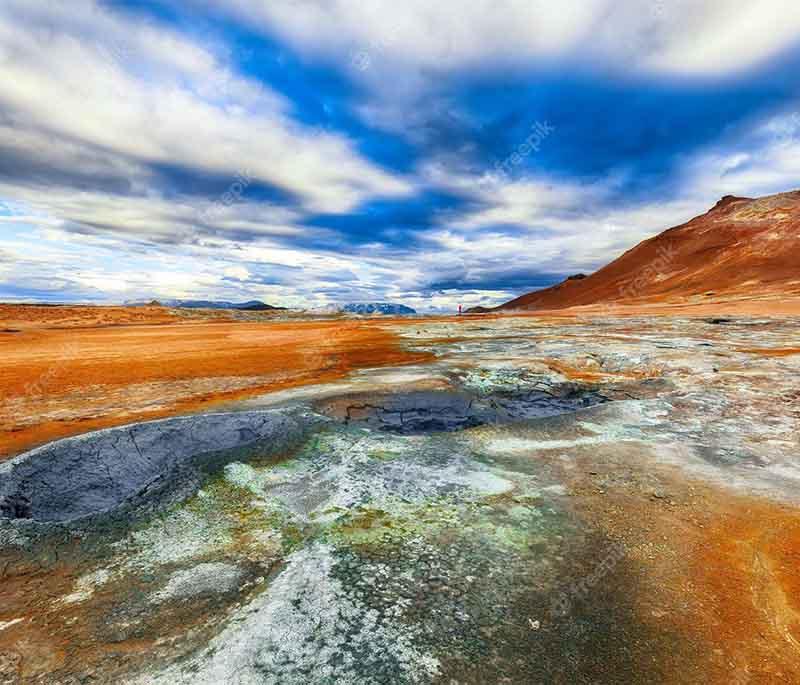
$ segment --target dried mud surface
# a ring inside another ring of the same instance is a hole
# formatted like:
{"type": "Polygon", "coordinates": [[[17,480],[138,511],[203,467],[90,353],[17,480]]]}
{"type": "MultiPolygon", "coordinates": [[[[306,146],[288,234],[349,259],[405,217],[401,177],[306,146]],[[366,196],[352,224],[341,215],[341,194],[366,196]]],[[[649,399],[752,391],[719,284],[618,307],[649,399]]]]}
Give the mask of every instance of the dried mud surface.
{"type": "Polygon", "coordinates": [[[722,316],[701,319],[645,317],[587,319],[518,317],[390,322],[367,326],[391,341],[402,366],[370,364],[267,394],[235,397],[210,412],[84,435],[78,440],[93,467],[82,470],[70,441],[55,443],[7,462],[0,507],[0,683],[281,683],[444,683],[800,683],[800,465],[798,320],[722,316]],[[105,490],[100,466],[109,470],[117,491],[105,490]],[[88,493],[75,505],[66,484],[78,494],[83,481],[88,493]],[[134,446],[131,435],[149,435],[150,447],[134,446]]]}

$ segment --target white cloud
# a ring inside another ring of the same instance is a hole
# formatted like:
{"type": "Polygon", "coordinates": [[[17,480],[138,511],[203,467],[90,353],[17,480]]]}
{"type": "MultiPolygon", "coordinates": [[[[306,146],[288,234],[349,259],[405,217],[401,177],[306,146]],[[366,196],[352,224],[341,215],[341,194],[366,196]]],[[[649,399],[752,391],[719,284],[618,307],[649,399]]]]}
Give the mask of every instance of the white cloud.
{"type": "Polygon", "coordinates": [[[800,138],[777,138],[747,152],[729,152],[722,149],[711,149],[697,156],[686,168],[687,188],[693,188],[696,197],[717,198],[720,193],[751,197],[756,197],[800,188],[800,138]]]}
{"type": "MultiPolygon", "coordinates": [[[[796,112],[786,112],[683,160],[677,188],[664,201],[633,201],[620,196],[626,180],[622,175],[587,182],[537,174],[514,179],[474,176],[446,163],[423,162],[411,177],[392,175],[361,156],[346,136],[322,132],[293,120],[291,102],[230,70],[225,46],[195,43],[154,23],[145,23],[86,0],[71,3],[7,0],[0,8],[0,54],[4,76],[0,149],[20,166],[17,180],[0,182],[0,196],[14,211],[0,209],[0,293],[43,292],[55,297],[112,300],[159,298],[259,299],[287,306],[315,306],[344,301],[400,301],[422,310],[501,302],[516,294],[503,283],[525,283],[526,276],[593,270],[650,235],[702,212],[723,194],[765,195],[800,184],[800,126],[796,112]],[[441,213],[435,226],[415,234],[418,244],[399,246],[373,244],[335,250],[335,231],[303,225],[310,212],[345,212],[378,195],[402,196],[420,189],[446,190],[468,199],[468,209],[441,213]],[[240,174],[285,189],[300,199],[290,207],[261,201],[245,187],[231,198],[165,194],[154,167],[164,164],[231,179],[240,174]]],[[[246,3],[231,4],[257,25],[281,35],[304,53],[341,61],[380,93],[358,110],[384,127],[413,129],[428,110],[410,111],[403,97],[427,89],[443,72],[521,63],[537,65],[585,60],[603,68],[663,75],[725,76],[754,66],[783,50],[799,32],[797,6],[766,0],[755,14],[742,3],[724,0],[693,8],[687,1],[641,3],[512,1],[451,4],[378,0],[366,5],[342,0],[246,3]],[[356,50],[370,53],[372,64],[361,72],[348,62],[356,50]]]]}
{"type": "Polygon", "coordinates": [[[474,229],[510,225],[537,227],[558,217],[583,213],[611,196],[612,191],[619,187],[619,179],[612,177],[599,182],[584,183],[552,179],[545,176],[528,176],[517,179],[490,174],[478,176],[455,173],[440,164],[427,164],[421,171],[421,176],[433,186],[469,195],[479,207],[461,216],[447,215],[443,218],[442,223],[464,229],[474,229]]]}
{"type": "Polygon", "coordinates": [[[77,0],[69,5],[35,0],[7,0],[0,9],[0,43],[4,48],[4,86],[0,93],[0,102],[11,125],[0,136],[40,161],[43,147],[56,138],[56,151],[44,153],[43,159],[72,158],[82,173],[86,173],[86,163],[108,163],[108,156],[120,157],[110,163],[133,170],[133,181],[142,182],[142,165],[167,164],[233,177],[239,173],[297,194],[311,211],[344,212],[375,195],[403,195],[412,191],[408,181],[389,174],[360,156],[347,138],[300,125],[291,119],[287,102],[264,87],[233,74],[221,58],[175,34],[108,12],[89,0],[77,0]]]}
{"type": "Polygon", "coordinates": [[[239,281],[246,281],[250,279],[252,274],[250,273],[248,269],[240,265],[225,268],[223,271],[224,276],[239,281]]]}
{"type": "Polygon", "coordinates": [[[131,240],[170,243],[189,243],[203,241],[205,236],[214,235],[234,239],[238,236],[261,237],[313,235],[314,230],[297,225],[302,215],[298,212],[285,207],[245,201],[226,205],[204,199],[181,197],[168,200],[157,195],[139,196],[123,196],[94,191],[78,191],[59,187],[38,188],[20,187],[13,184],[0,182],[0,197],[14,197],[17,203],[25,203],[31,217],[0,217],[8,222],[25,223],[27,219],[34,219],[38,226],[48,225],[65,227],[74,224],[83,232],[111,233],[130,237],[131,240]]]}
{"type": "Polygon", "coordinates": [[[353,67],[376,87],[387,89],[403,88],[403,83],[381,77],[387,70],[405,68],[411,80],[419,79],[419,70],[438,72],[527,63],[549,64],[555,60],[585,62],[594,66],[644,73],[686,76],[725,76],[757,65],[775,56],[798,40],[800,33],[800,5],[794,0],[762,0],[756,3],[739,0],[716,0],[702,3],[695,0],[581,0],[474,0],[470,2],[414,0],[372,0],[368,2],[303,0],[253,3],[248,0],[193,0],[202,5],[214,5],[279,35],[306,54],[354,61],[353,67]]]}
{"type": "MultiPolygon", "coordinates": [[[[521,293],[502,284],[524,282],[525,274],[561,274],[595,270],[645,238],[705,211],[723,194],[762,195],[786,190],[800,184],[800,135],[787,134],[786,121],[792,121],[792,112],[783,112],[745,134],[736,131],[737,150],[724,143],[702,150],[683,165],[682,184],[672,199],[643,201],[620,206],[617,180],[589,184],[534,178],[503,182],[450,172],[443,166],[425,165],[417,174],[423,186],[457,192],[475,201],[474,209],[461,215],[445,215],[439,225],[418,234],[419,246],[393,249],[377,244],[350,252],[286,244],[289,237],[262,224],[263,234],[255,241],[242,242],[226,230],[198,240],[192,230],[193,208],[156,199],[128,202],[99,194],[54,193],[47,202],[62,214],[88,224],[103,220],[128,228],[124,231],[77,236],[51,217],[42,222],[26,202],[14,203],[15,216],[3,217],[3,225],[20,230],[31,225],[29,236],[2,240],[3,253],[0,262],[0,294],[4,283],[78,297],[112,300],[182,297],[238,300],[256,298],[285,306],[321,306],[332,302],[385,300],[402,302],[421,310],[453,311],[459,303],[468,306],[498,303],[521,293]],[[186,242],[147,247],[177,226],[186,231],[186,242]]],[[[244,203],[226,208],[230,222],[246,222],[249,211],[256,228],[259,206],[244,203]]],[[[296,227],[297,216],[287,209],[259,207],[262,214],[271,214],[276,226],[296,227]]],[[[0,198],[8,190],[0,185],[0,198]]]]}
{"type": "Polygon", "coordinates": [[[662,21],[656,37],[658,48],[652,51],[644,61],[644,68],[654,72],[693,76],[725,75],[752,67],[781,54],[786,48],[797,44],[800,33],[800,5],[793,0],[763,0],[756,2],[737,0],[716,0],[712,3],[701,3],[691,0],[666,1],[660,0],[662,21]]]}
{"type": "Polygon", "coordinates": [[[439,227],[421,236],[433,247],[433,254],[447,255],[434,266],[421,261],[425,270],[456,274],[463,283],[498,282],[522,273],[559,274],[594,271],[648,237],[682,223],[707,210],[723,195],[762,196],[800,187],[800,116],[791,111],[777,114],[752,129],[734,131],[734,139],[710,145],[685,160],[679,173],[680,185],[662,198],[625,201],[623,177],[588,183],[531,176],[514,180],[454,172],[441,165],[426,165],[420,173],[430,185],[460,193],[471,200],[473,207],[462,213],[443,216],[439,227]]]}
{"type": "Polygon", "coordinates": [[[388,59],[440,69],[444,69],[479,63],[489,55],[553,56],[566,53],[582,38],[605,7],[605,0],[585,0],[581,3],[554,3],[526,0],[474,0],[468,3],[442,2],[432,3],[425,0],[410,0],[400,3],[383,0],[360,3],[338,0],[323,3],[310,1],[286,3],[252,3],[245,0],[218,3],[244,17],[279,31],[282,36],[306,51],[320,53],[348,53],[353,50],[365,52],[375,60],[388,59]]]}

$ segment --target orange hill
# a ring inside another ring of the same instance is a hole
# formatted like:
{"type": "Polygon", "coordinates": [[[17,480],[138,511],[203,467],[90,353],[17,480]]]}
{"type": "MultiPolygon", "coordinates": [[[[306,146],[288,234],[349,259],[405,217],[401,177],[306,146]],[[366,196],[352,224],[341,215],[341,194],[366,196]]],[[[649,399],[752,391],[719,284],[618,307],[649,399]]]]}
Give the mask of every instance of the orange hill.
{"type": "Polygon", "coordinates": [[[497,310],[550,310],[608,302],[640,303],[655,302],[684,302],[713,295],[714,299],[783,296],[800,297],[800,190],[756,199],[726,196],[705,214],[644,241],[592,275],[572,277],[555,286],[524,295],[500,306],[497,310]]]}

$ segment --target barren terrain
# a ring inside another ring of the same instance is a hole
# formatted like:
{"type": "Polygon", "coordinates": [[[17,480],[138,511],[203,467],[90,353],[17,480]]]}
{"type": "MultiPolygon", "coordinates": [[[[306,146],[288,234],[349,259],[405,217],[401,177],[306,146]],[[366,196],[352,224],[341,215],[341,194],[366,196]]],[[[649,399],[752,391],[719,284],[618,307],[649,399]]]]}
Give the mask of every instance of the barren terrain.
{"type": "Polygon", "coordinates": [[[259,683],[357,682],[362,683],[779,683],[800,681],[800,511],[798,507],[798,319],[731,314],[688,317],[691,309],[611,316],[596,310],[554,315],[290,322],[181,321],[96,328],[31,326],[3,338],[4,387],[14,403],[4,416],[18,427],[4,443],[18,451],[56,435],[84,433],[96,426],[129,425],[54,444],[7,462],[0,476],[0,673],[7,682],[259,683]],[[25,386],[38,376],[48,378],[39,394],[26,394],[25,386]],[[154,423],[141,419],[177,415],[154,423]]]}
{"type": "Polygon", "coordinates": [[[552,287],[526,294],[502,305],[498,309],[538,311],[590,306],[634,306],[663,308],[700,307],[731,310],[760,304],[760,313],[785,311],[787,306],[797,313],[800,297],[800,272],[795,255],[800,251],[800,190],[756,199],[727,196],[706,213],[640,243],[609,264],[589,275],[578,274],[552,287]]]}
{"type": "Polygon", "coordinates": [[[0,307],[0,353],[4,361],[0,373],[0,459],[51,439],[136,420],[173,415],[235,397],[336,378],[356,368],[419,361],[422,356],[401,350],[393,334],[370,323],[350,320],[306,322],[256,322],[232,320],[212,311],[212,321],[202,319],[207,312],[193,312],[189,319],[163,308],[87,307],[0,307]]]}

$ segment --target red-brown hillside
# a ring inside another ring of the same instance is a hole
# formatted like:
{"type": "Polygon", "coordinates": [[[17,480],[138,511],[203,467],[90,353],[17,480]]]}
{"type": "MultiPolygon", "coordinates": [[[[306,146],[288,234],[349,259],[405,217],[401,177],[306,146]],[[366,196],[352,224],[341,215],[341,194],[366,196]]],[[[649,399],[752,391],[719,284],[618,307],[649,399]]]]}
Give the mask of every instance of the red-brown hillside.
{"type": "Polygon", "coordinates": [[[737,297],[775,295],[800,296],[800,190],[756,199],[726,196],[705,214],[644,241],[587,278],[572,278],[552,287],[524,295],[500,306],[500,310],[549,310],[608,302],[678,302],[699,297],[737,297]]]}

